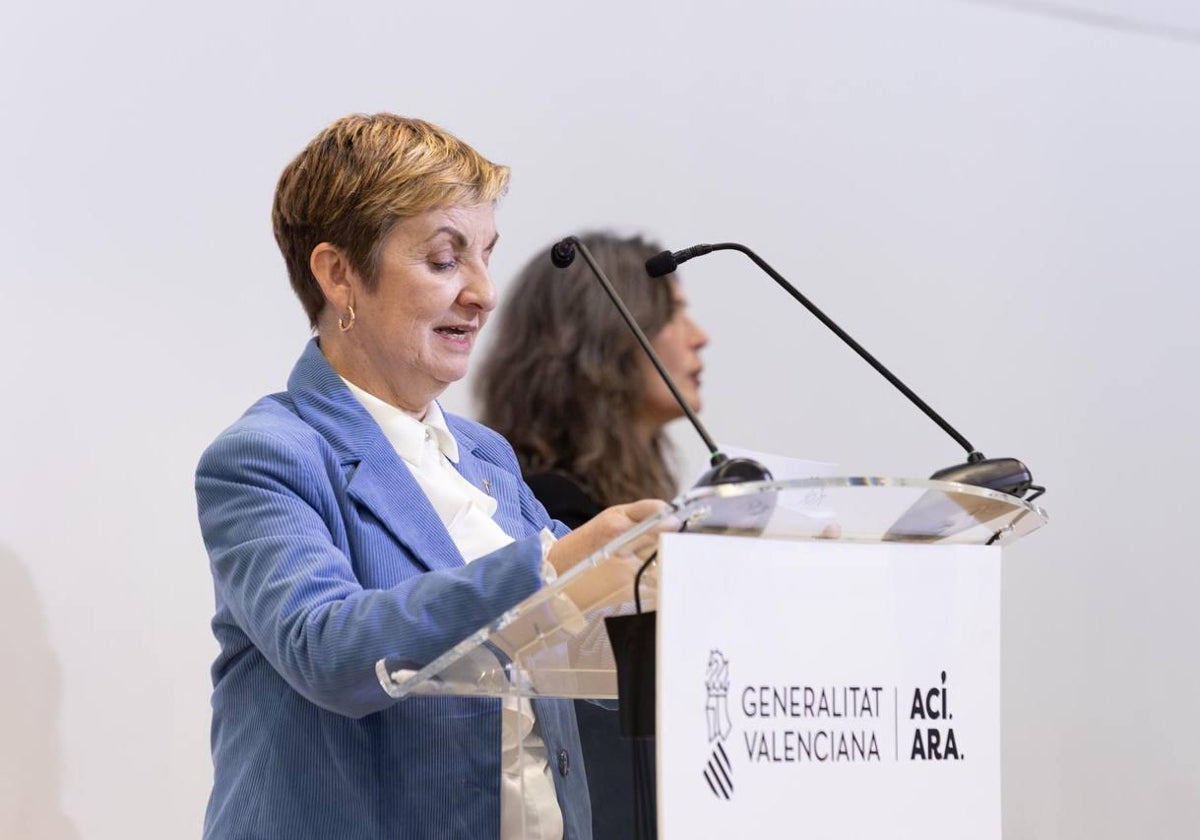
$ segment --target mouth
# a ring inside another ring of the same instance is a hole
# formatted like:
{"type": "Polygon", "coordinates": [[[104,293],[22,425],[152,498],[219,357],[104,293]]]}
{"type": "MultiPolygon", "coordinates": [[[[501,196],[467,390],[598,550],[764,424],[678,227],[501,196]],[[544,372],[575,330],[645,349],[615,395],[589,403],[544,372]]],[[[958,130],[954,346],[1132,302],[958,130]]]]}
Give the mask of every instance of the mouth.
{"type": "Polygon", "coordinates": [[[434,328],[434,332],[439,335],[452,340],[461,341],[466,341],[477,332],[478,328],[477,326],[467,324],[453,325],[442,326],[434,328]]]}

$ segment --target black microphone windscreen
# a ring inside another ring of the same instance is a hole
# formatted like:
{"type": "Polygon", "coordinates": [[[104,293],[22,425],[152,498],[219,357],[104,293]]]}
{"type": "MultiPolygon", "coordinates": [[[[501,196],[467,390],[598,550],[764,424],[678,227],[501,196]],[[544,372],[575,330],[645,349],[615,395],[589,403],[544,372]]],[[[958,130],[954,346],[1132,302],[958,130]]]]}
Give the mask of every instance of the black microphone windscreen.
{"type": "Polygon", "coordinates": [[[550,256],[552,264],[558,268],[565,268],[571,265],[575,258],[576,254],[575,246],[569,241],[565,239],[554,244],[551,249],[550,256]]]}
{"type": "Polygon", "coordinates": [[[650,277],[655,278],[662,277],[675,271],[678,265],[674,255],[671,251],[667,250],[660,253],[647,259],[645,265],[646,270],[650,277]]]}

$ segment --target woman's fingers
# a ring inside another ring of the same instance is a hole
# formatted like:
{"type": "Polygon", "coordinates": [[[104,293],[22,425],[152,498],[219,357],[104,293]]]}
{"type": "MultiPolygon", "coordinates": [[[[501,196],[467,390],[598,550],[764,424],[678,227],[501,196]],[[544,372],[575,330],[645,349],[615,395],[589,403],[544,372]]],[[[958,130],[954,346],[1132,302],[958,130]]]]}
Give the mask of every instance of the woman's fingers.
{"type": "MultiPolygon", "coordinates": [[[[627,532],[641,522],[659,513],[668,506],[666,502],[653,499],[646,499],[607,508],[591,520],[557,541],[551,549],[547,558],[560,575],[584,559],[627,532]]],[[[653,543],[657,538],[656,534],[647,534],[637,540],[630,546],[630,550],[640,550],[647,543],[653,543]]]]}

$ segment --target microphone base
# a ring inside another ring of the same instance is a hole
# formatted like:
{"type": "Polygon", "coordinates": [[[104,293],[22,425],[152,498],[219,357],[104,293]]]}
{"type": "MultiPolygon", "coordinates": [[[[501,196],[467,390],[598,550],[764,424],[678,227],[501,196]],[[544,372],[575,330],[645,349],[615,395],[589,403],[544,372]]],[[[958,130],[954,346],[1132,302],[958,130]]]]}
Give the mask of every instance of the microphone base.
{"type": "Polygon", "coordinates": [[[701,476],[695,484],[693,488],[758,481],[771,481],[773,477],[769,470],[758,462],[751,459],[743,458],[728,459],[721,456],[723,460],[715,464],[701,476]]]}
{"type": "Polygon", "coordinates": [[[1031,472],[1021,461],[1011,458],[995,458],[970,462],[941,469],[930,476],[930,480],[936,480],[960,483],[998,491],[1022,499],[1034,484],[1031,472]]]}
{"type": "MultiPolygon", "coordinates": [[[[777,493],[757,493],[741,496],[735,496],[714,501],[703,525],[705,532],[747,535],[759,535],[765,530],[774,512],[777,493]]],[[[715,464],[694,484],[693,489],[716,486],[773,480],[773,476],[764,465],[751,459],[741,458],[729,459],[719,453],[714,458],[715,464]]]]}

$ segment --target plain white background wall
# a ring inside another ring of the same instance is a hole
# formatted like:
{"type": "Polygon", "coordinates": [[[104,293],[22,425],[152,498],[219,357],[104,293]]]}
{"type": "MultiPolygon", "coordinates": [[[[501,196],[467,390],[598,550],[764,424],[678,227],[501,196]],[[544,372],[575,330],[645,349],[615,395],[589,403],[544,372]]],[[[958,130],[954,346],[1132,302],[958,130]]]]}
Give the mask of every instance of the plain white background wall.
{"type": "MultiPolygon", "coordinates": [[[[308,333],[269,231],[269,203],[278,171],[322,125],[349,111],[392,110],[435,120],[515,170],[493,272],[500,284],[545,242],[585,227],[647,231],[672,247],[731,238],[755,247],[991,456],[1021,456],[1047,486],[1051,525],[1005,554],[1003,674],[1005,837],[1016,838],[1194,837],[1200,822],[1200,622],[1196,618],[1197,362],[1200,37],[1159,27],[1130,32],[1029,10],[1038,4],[931,1],[763,4],[384,3],[116,3],[25,4],[7,10],[0,40],[0,177],[6,343],[0,423],[0,838],[111,840],[198,836],[211,771],[207,748],[211,587],[194,514],[191,471],[202,447],[258,396],[281,387],[308,333]]],[[[746,261],[714,254],[683,272],[696,317],[708,330],[705,421],[721,441],[841,463],[848,474],[922,475],[961,458],[955,446],[746,261]]],[[[1077,8],[1200,30],[1186,3],[1077,3],[1077,8]]],[[[465,382],[445,395],[450,409],[472,411],[465,382]]],[[[695,466],[700,448],[681,430],[681,457],[695,466]]]]}

